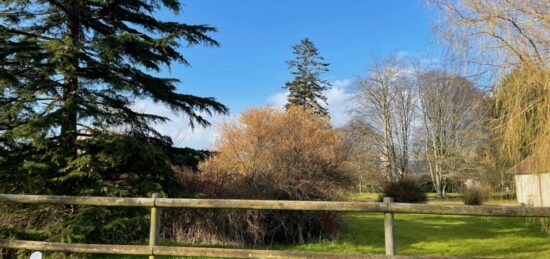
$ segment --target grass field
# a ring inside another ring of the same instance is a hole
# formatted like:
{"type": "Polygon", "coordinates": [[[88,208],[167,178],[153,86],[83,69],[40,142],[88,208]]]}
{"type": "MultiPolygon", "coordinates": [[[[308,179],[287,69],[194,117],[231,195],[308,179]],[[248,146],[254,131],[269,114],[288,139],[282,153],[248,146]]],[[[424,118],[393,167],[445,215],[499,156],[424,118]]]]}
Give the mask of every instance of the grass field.
{"type": "MultiPolygon", "coordinates": [[[[517,258],[550,258],[550,239],[548,235],[542,232],[536,224],[531,224],[524,218],[499,218],[452,216],[396,214],[396,231],[397,255],[443,255],[466,256],[483,256],[517,258]]],[[[316,251],[326,251],[352,253],[367,253],[384,254],[383,216],[379,214],[353,213],[343,217],[349,230],[334,242],[322,242],[310,244],[280,247],[286,249],[316,251]]]]}
{"type": "MultiPolygon", "coordinates": [[[[421,215],[409,214],[396,214],[396,239],[398,255],[423,255],[476,256],[511,258],[550,258],[550,236],[540,230],[539,226],[531,220],[520,218],[478,217],[462,216],[421,215]]],[[[383,218],[382,213],[348,213],[342,216],[347,229],[333,241],[323,241],[301,245],[290,245],[270,247],[270,249],[312,251],[338,252],[343,253],[361,253],[384,254],[384,241],[383,218]]],[[[442,201],[430,201],[430,203],[441,204],[460,204],[459,199],[452,194],[450,199],[442,201]]],[[[373,194],[354,195],[353,199],[360,200],[371,200],[376,199],[377,195],[373,194]]],[[[99,256],[95,258],[141,258],[139,257],[105,256],[99,256]]],[[[489,201],[489,203],[513,203],[513,201],[505,200],[489,201]]]]}

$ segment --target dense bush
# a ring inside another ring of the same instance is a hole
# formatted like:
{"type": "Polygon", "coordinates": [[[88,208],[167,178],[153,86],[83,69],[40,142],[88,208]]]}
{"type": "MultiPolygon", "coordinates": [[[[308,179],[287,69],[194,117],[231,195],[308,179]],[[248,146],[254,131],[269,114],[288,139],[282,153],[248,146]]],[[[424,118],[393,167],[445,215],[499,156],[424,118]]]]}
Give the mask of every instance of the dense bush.
{"type": "MultiPolygon", "coordinates": [[[[79,140],[79,157],[75,159],[66,167],[64,172],[53,175],[41,173],[47,168],[55,166],[45,154],[41,157],[37,156],[33,162],[21,165],[19,170],[27,169],[25,173],[16,174],[0,173],[0,192],[37,194],[105,196],[124,197],[147,197],[156,192],[169,197],[179,197],[183,194],[174,170],[176,165],[188,164],[192,168],[198,166],[198,161],[204,159],[209,153],[188,149],[174,148],[169,145],[151,139],[119,134],[110,134],[79,140]],[[25,179],[28,173],[33,176],[31,186],[25,179]]],[[[112,208],[96,206],[34,205],[22,204],[0,204],[0,238],[12,238],[72,242],[123,243],[141,241],[148,236],[149,212],[146,208],[112,208]]],[[[53,174],[57,171],[50,169],[53,174]]]]}
{"type": "MultiPolygon", "coordinates": [[[[184,190],[196,193],[201,197],[210,198],[265,199],[298,200],[334,200],[351,185],[351,177],[344,165],[348,149],[343,145],[339,135],[331,126],[327,117],[315,115],[309,111],[298,107],[291,107],[286,111],[268,107],[244,111],[237,121],[222,125],[219,139],[216,145],[217,154],[200,165],[200,173],[190,173],[182,174],[181,180],[184,190]]],[[[167,227],[172,236],[176,235],[189,241],[246,245],[257,245],[290,242],[305,242],[311,239],[326,238],[338,230],[338,218],[335,213],[325,212],[302,212],[239,210],[225,210],[207,211],[187,210],[180,212],[187,221],[185,226],[174,228],[167,227]]]]}
{"type": "Polygon", "coordinates": [[[463,200],[465,205],[482,205],[483,203],[483,193],[481,189],[482,188],[473,187],[471,188],[466,188],[464,189],[462,198],[463,200]]]}
{"type": "Polygon", "coordinates": [[[422,189],[418,183],[413,179],[401,179],[397,181],[392,181],[387,183],[383,186],[382,193],[379,198],[381,202],[384,197],[392,197],[394,202],[415,203],[427,202],[427,198],[426,194],[422,189]]]}

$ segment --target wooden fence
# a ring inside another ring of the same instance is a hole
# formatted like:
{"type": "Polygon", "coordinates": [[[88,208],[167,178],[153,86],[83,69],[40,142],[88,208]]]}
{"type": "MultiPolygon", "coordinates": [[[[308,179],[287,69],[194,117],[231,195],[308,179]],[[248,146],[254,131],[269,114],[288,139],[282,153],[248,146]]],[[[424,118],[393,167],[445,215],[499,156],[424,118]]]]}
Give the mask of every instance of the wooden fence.
{"type": "Polygon", "coordinates": [[[81,196],[16,195],[12,194],[0,194],[0,202],[9,202],[39,204],[57,204],[128,207],[151,207],[151,219],[149,245],[80,244],[15,240],[0,240],[0,247],[42,251],[55,251],[77,253],[95,253],[141,255],[149,255],[150,259],[155,258],[155,255],[172,256],[192,256],[240,258],[453,258],[451,257],[406,257],[396,256],[395,241],[394,213],[494,216],[517,217],[550,217],[550,207],[492,206],[441,205],[394,203],[391,198],[384,198],[384,202],[336,201],[297,201],[263,200],[207,199],[184,199],[162,198],[155,194],[150,198],[85,197],[81,196]],[[343,212],[384,212],[385,244],[386,255],[368,255],[301,252],[247,249],[188,247],[164,246],[159,245],[159,229],[161,208],[216,208],[239,209],[278,210],[338,211],[343,212]]]}

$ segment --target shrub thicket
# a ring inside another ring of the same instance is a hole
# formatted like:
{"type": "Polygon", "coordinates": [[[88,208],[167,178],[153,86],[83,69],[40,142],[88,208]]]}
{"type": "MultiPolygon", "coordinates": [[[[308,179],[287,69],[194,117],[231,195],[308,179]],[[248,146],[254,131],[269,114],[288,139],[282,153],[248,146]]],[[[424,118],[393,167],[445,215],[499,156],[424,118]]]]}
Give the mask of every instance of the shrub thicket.
{"type": "Polygon", "coordinates": [[[382,201],[383,197],[393,197],[394,202],[413,203],[417,203],[426,202],[427,198],[426,194],[415,180],[411,179],[401,179],[397,181],[392,181],[387,183],[383,186],[382,193],[379,198],[380,201],[382,201]]]}
{"type": "MultiPolygon", "coordinates": [[[[185,190],[196,193],[205,198],[272,199],[291,200],[335,200],[346,187],[351,186],[351,177],[344,165],[348,150],[342,142],[338,134],[331,126],[327,117],[317,115],[300,107],[290,107],[286,112],[269,107],[245,111],[236,122],[223,124],[221,128],[221,135],[216,145],[217,154],[200,165],[200,173],[182,173],[182,184],[185,190]]],[[[181,212],[187,221],[177,234],[172,227],[171,234],[188,241],[246,245],[256,245],[291,242],[303,243],[310,239],[325,238],[336,232],[338,228],[338,218],[335,213],[325,212],[302,212],[239,210],[223,210],[209,211],[188,210],[181,212]]]]}
{"type": "Polygon", "coordinates": [[[464,189],[462,198],[464,202],[465,205],[482,205],[483,203],[483,193],[481,189],[476,187],[471,187],[473,188],[466,188],[464,189]]]}
{"type": "MultiPolygon", "coordinates": [[[[187,165],[191,168],[196,167],[199,161],[208,156],[208,152],[172,147],[144,138],[140,139],[120,134],[112,134],[93,138],[83,139],[78,142],[81,148],[79,150],[80,156],[71,164],[73,172],[63,179],[63,184],[53,181],[47,181],[38,174],[36,178],[44,181],[33,181],[34,193],[47,193],[57,195],[63,194],[68,195],[147,197],[156,192],[169,197],[179,197],[183,194],[174,170],[176,165],[187,165]]],[[[38,205],[0,203],[0,238],[7,238],[48,241],[104,243],[118,243],[139,242],[148,236],[149,214],[148,209],[127,207],[113,208],[98,206],[38,205]]],[[[17,175],[0,174],[0,192],[31,192],[29,184],[17,175]]],[[[36,166],[41,161],[36,159],[32,165],[36,166]]]]}

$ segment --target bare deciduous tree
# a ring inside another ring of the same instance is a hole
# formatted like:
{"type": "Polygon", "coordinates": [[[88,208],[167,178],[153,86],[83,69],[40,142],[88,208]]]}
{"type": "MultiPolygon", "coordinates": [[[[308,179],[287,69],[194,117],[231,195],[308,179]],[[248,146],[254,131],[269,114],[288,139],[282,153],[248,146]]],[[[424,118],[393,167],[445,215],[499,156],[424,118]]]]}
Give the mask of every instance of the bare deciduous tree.
{"type": "MultiPolygon", "coordinates": [[[[477,57],[484,58],[483,63],[500,66],[508,66],[520,63],[528,63],[547,66],[550,59],[550,1],[544,0],[427,0],[430,4],[438,10],[441,18],[437,27],[443,39],[452,44],[453,48],[468,52],[473,49],[477,53],[477,57]]],[[[481,62],[479,58],[475,62],[481,62]]]]}
{"type": "Polygon", "coordinates": [[[416,116],[416,99],[417,101],[415,81],[412,74],[408,70],[401,72],[405,74],[399,77],[395,88],[395,100],[393,109],[394,117],[395,115],[394,122],[396,128],[394,131],[397,145],[395,147],[397,155],[397,164],[399,167],[399,171],[403,177],[406,172],[407,172],[409,164],[411,148],[412,143],[411,139],[416,116]]]}
{"type": "Polygon", "coordinates": [[[350,143],[351,147],[349,157],[347,162],[356,176],[357,186],[359,192],[368,191],[378,191],[378,190],[386,180],[386,176],[380,174],[382,163],[380,154],[381,154],[380,136],[373,127],[360,118],[353,118],[350,122],[340,129],[340,131],[344,141],[350,143]]]}
{"type": "Polygon", "coordinates": [[[472,83],[465,78],[441,71],[429,71],[418,75],[420,113],[422,118],[423,134],[422,141],[424,145],[421,154],[428,162],[431,178],[439,198],[445,197],[446,184],[450,179],[462,176],[469,171],[476,171],[472,166],[482,146],[483,140],[486,136],[484,128],[480,106],[483,95],[472,83]]]}
{"type": "Polygon", "coordinates": [[[407,171],[410,153],[411,138],[415,109],[415,93],[409,70],[405,67],[403,62],[394,56],[383,59],[376,59],[373,64],[369,69],[369,76],[362,78],[358,78],[355,83],[357,90],[355,96],[356,106],[353,111],[357,116],[373,127],[381,138],[380,143],[381,156],[389,179],[404,178],[407,171]]]}

